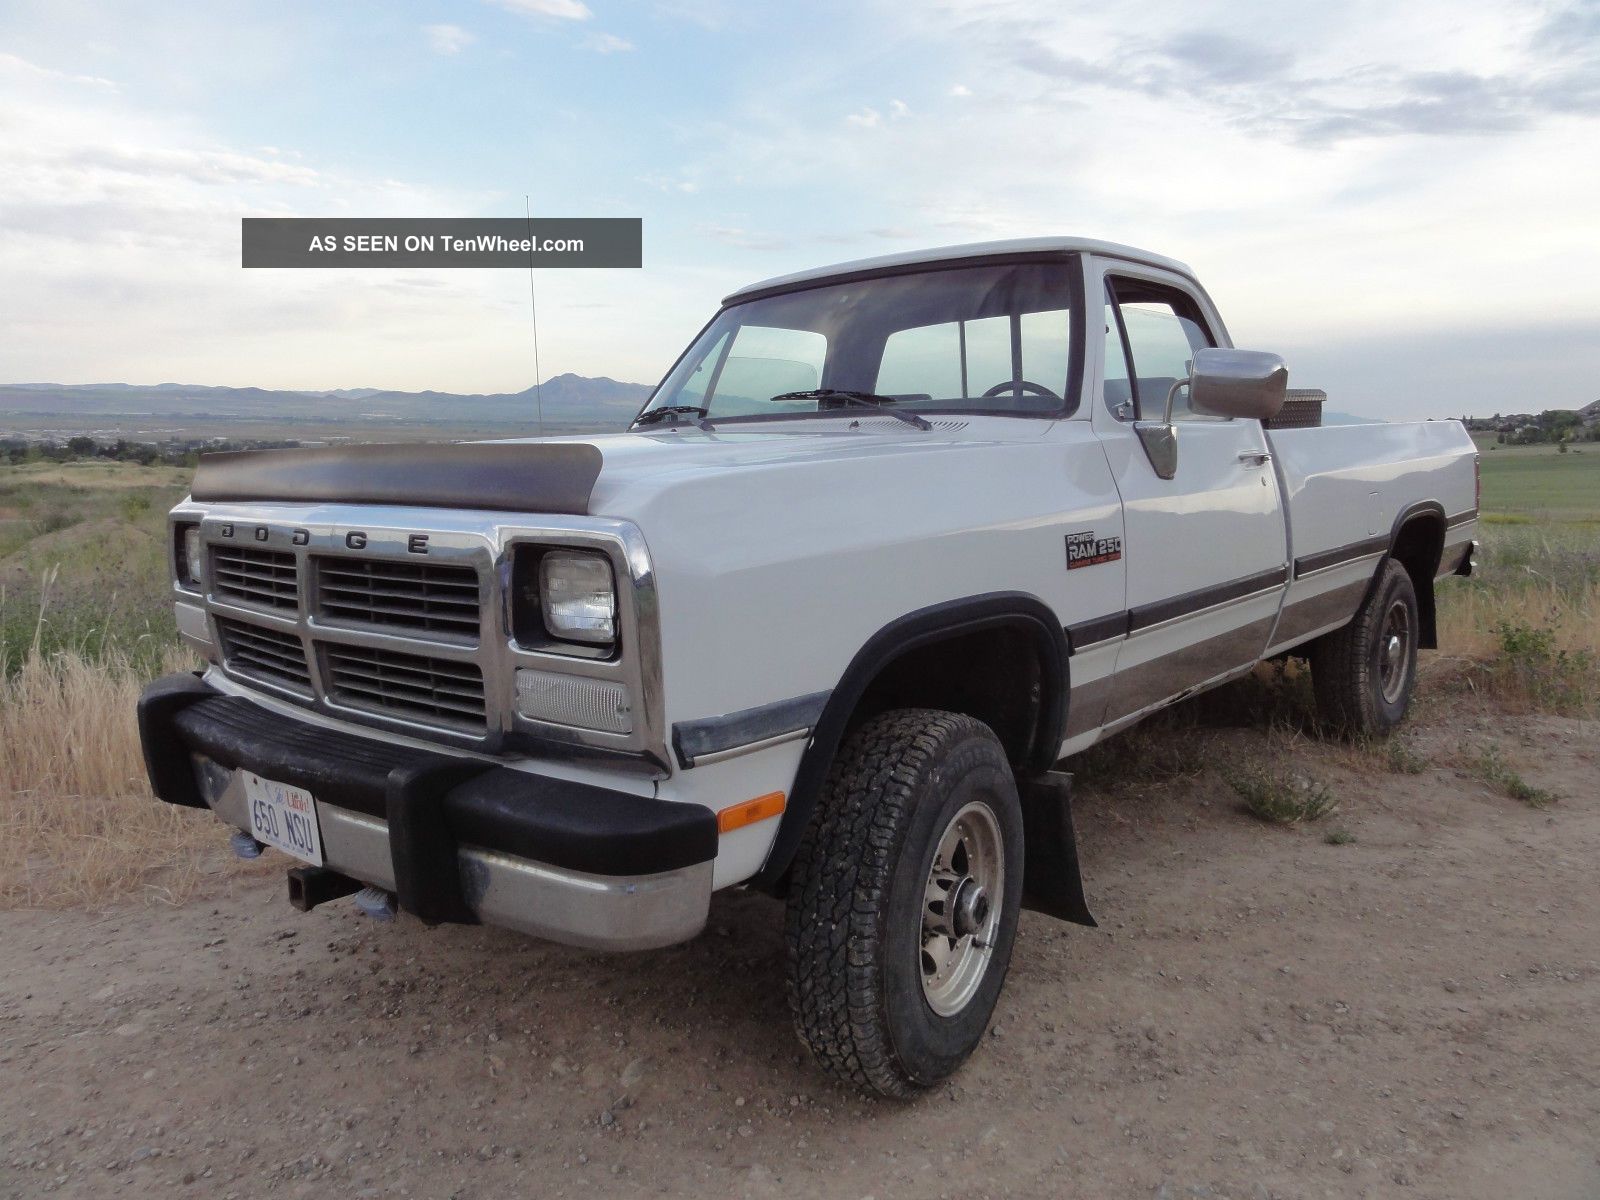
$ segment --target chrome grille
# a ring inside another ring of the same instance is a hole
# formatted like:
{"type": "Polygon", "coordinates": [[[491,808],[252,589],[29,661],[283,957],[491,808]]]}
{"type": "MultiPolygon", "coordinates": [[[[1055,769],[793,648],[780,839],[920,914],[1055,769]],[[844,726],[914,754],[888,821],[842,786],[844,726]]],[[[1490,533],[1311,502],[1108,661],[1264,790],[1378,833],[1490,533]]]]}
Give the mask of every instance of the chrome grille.
{"type": "Polygon", "coordinates": [[[402,653],[391,650],[330,643],[319,643],[323,657],[325,686],[331,701],[351,708],[404,719],[409,718],[479,733],[486,727],[485,698],[482,673],[476,664],[402,653]]]}
{"type": "Polygon", "coordinates": [[[474,567],[319,556],[314,559],[314,611],[326,619],[414,631],[476,641],[480,626],[479,576],[474,567]]]}
{"type": "Polygon", "coordinates": [[[221,639],[225,667],[232,673],[267,682],[288,686],[306,695],[311,693],[311,673],[301,641],[296,635],[218,616],[216,622],[221,639]]]}
{"type": "Polygon", "coordinates": [[[298,571],[296,559],[292,553],[232,545],[214,545],[211,552],[213,594],[238,602],[276,609],[298,610],[298,571]]]}

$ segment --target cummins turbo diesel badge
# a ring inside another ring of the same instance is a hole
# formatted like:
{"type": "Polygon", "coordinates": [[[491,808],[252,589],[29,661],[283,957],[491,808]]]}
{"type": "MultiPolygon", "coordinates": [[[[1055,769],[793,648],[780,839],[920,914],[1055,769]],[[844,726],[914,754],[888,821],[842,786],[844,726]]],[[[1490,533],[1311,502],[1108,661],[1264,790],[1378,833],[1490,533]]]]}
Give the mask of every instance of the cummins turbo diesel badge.
{"type": "Polygon", "coordinates": [[[1112,562],[1121,559],[1121,537],[1097,538],[1092,530],[1065,535],[1067,566],[1069,570],[1112,562]]]}

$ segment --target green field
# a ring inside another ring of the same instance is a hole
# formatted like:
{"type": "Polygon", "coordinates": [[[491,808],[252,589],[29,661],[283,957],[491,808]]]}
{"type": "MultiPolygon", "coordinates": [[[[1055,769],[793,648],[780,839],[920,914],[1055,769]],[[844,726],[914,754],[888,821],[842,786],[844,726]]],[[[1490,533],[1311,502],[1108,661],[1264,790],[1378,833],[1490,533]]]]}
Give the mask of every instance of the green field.
{"type": "Polygon", "coordinates": [[[76,650],[95,660],[114,649],[140,663],[156,663],[176,641],[165,555],[166,511],[187,492],[187,470],[96,461],[64,464],[40,463],[0,467],[0,675],[16,671],[34,646],[47,655],[62,650],[76,650]]]}
{"type": "Polygon", "coordinates": [[[1483,511],[1492,516],[1519,516],[1542,522],[1600,522],[1600,443],[1584,443],[1562,454],[1554,444],[1519,447],[1496,445],[1492,438],[1478,438],[1482,467],[1483,511]]]}

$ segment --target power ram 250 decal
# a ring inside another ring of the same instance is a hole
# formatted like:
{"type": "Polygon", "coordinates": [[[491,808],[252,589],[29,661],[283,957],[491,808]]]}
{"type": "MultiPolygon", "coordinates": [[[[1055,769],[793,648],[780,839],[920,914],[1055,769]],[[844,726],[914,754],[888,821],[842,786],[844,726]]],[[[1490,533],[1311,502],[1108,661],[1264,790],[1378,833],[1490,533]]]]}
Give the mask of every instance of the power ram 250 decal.
{"type": "Polygon", "coordinates": [[[1069,570],[1112,562],[1121,559],[1122,538],[1118,537],[1097,538],[1093,530],[1067,534],[1065,539],[1067,564],[1069,570]]]}

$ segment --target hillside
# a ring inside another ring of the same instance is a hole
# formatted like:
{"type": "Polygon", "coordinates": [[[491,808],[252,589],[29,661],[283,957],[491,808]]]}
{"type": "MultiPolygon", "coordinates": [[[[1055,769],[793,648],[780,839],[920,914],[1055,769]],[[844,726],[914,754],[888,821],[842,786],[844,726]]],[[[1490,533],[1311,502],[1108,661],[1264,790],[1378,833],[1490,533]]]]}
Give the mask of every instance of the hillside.
{"type": "MultiPolygon", "coordinates": [[[[0,413],[9,416],[83,417],[260,418],[348,423],[369,420],[376,422],[531,422],[535,412],[535,391],[532,387],[518,393],[464,394],[434,391],[409,392],[362,388],[309,391],[175,384],[142,385],[110,384],[0,384],[0,413]]],[[[563,373],[544,382],[541,393],[546,422],[566,426],[617,426],[631,417],[650,393],[650,385],[563,373]]]]}

